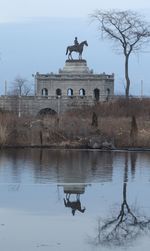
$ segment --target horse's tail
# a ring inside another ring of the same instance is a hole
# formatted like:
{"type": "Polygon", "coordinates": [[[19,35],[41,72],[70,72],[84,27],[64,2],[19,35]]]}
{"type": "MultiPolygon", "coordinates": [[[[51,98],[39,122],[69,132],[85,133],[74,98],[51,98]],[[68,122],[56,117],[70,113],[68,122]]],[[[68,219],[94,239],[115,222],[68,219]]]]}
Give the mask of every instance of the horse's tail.
{"type": "Polygon", "coordinates": [[[68,52],[69,48],[67,46],[66,53],[67,56],[68,52]]]}

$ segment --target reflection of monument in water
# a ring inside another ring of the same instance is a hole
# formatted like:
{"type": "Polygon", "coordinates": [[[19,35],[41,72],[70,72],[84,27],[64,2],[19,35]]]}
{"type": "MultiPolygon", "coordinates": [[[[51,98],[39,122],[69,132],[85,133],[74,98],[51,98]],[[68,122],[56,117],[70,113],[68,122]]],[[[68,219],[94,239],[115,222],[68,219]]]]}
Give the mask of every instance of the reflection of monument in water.
{"type": "Polygon", "coordinates": [[[81,194],[84,194],[85,190],[85,187],[89,184],[81,184],[83,183],[78,184],[72,183],[73,184],[69,183],[71,184],[67,183],[69,184],[62,184],[64,192],[65,196],[66,195],[64,199],[64,203],[65,207],[71,208],[72,212],[72,215],[75,215],[75,212],[78,211],[82,213],[84,213],[86,209],[85,207],[82,207],[80,197],[81,194]],[[74,199],[71,199],[71,196],[74,195],[74,199]]]}
{"type": "Polygon", "coordinates": [[[54,182],[54,183],[63,184],[73,183],[76,184],[81,183],[86,184],[90,184],[94,182],[109,182],[112,180],[113,168],[113,164],[115,153],[111,152],[86,151],[80,150],[62,150],[40,149],[19,149],[5,152],[5,159],[9,159],[11,163],[12,169],[16,172],[15,176],[18,177],[20,173],[20,161],[24,161],[25,164],[29,162],[32,164],[27,166],[33,174],[33,176],[36,182],[40,182],[43,178],[45,183],[54,182]]]}
{"type": "Polygon", "coordinates": [[[107,182],[111,181],[113,168],[112,161],[112,153],[104,152],[105,153],[86,151],[65,151],[65,155],[63,159],[59,160],[60,167],[57,169],[62,173],[58,175],[64,178],[61,179],[62,183],[57,185],[63,187],[63,191],[65,195],[64,202],[65,207],[70,207],[74,216],[75,212],[79,212],[84,213],[85,211],[85,205],[82,205],[82,198],[84,198],[84,193],[86,193],[86,188],[94,182],[107,182]],[[63,161],[65,157],[65,162],[63,161]],[[62,164],[65,163],[65,165],[62,164]]]}
{"type": "Polygon", "coordinates": [[[80,183],[79,184],[71,183],[73,184],[69,183],[67,185],[67,183],[63,185],[64,193],[66,194],[66,198],[67,197],[72,194],[81,195],[79,194],[84,194],[85,190],[85,188],[87,185],[83,183],[84,184],[80,183]]]}
{"type": "Polygon", "coordinates": [[[37,149],[32,151],[32,160],[34,159],[35,168],[33,169],[35,173],[35,177],[40,178],[41,176],[45,178],[48,182],[52,181],[60,184],[73,184],[77,184],[81,183],[86,184],[90,184],[94,182],[109,182],[112,180],[113,168],[113,160],[114,152],[106,152],[75,150],[74,151],[70,150],[61,150],[37,149]]]}

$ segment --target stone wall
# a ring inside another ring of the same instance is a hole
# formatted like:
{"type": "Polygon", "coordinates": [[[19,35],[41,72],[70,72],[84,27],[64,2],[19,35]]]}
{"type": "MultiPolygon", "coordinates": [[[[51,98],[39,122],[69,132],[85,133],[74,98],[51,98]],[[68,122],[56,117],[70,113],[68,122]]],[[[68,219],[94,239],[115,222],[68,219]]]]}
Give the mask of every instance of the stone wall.
{"type": "Polygon", "coordinates": [[[6,97],[1,95],[0,100],[0,109],[2,110],[14,112],[20,116],[23,115],[31,115],[35,116],[36,115],[43,109],[48,108],[53,110],[57,112],[58,113],[62,113],[68,110],[83,106],[93,105],[94,103],[91,97],[82,97],[84,98],[78,97],[63,97],[58,98],[50,96],[47,98],[43,97],[29,96],[16,97],[10,96],[6,97]]]}
{"type": "Polygon", "coordinates": [[[114,75],[109,75],[104,73],[100,74],[94,74],[93,71],[88,68],[85,60],[67,60],[63,69],[59,70],[59,74],[48,73],[50,74],[41,74],[37,73],[35,77],[35,82],[36,96],[20,96],[22,97],[14,96],[0,96],[0,109],[15,112],[20,116],[26,114],[36,115],[42,110],[46,108],[53,110],[58,113],[61,113],[71,109],[83,106],[90,106],[95,104],[95,102],[103,101],[107,101],[113,97],[114,93],[114,75]]]}

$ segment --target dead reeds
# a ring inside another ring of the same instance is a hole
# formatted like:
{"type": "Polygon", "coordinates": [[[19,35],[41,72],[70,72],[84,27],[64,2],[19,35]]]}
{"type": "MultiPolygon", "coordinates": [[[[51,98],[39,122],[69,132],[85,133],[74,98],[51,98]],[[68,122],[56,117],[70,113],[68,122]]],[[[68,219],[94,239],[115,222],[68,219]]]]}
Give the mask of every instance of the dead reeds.
{"type": "Polygon", "coordinates": [[[71,110],[63,114],[57,115],[49,115],[42,117],[22,117],[18,118],[15,114],[11,114],[6,112],[0,112],[0,146],[12,145],[23,146],[36,146],[65,145],[65,142],[86,142],[86,139],[92,136],[100,136],[114,142],[115,146],[119,148],[124,147],[150,147],[150,99],[143,99],[133,98],[127,100],[123,98],[117,98],[109,102],[103,102],[95,104],[93,107],[84,106],[83,108],[71,110]]]}

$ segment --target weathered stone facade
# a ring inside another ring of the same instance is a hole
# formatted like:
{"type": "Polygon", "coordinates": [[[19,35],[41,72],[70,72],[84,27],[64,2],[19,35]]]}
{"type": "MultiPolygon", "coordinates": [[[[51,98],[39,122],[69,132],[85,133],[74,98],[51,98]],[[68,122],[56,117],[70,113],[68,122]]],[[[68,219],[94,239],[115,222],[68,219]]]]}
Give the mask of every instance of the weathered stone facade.
{"type": "Polygon", "coordinates": [[[35,115],[42,110],[47,109],[53,110],[58,113],[61,113],[65,111],[76,107],[80,107],[84,105],[93,105],[97,102],[102,101],[107,101],[113,97],[114,93],[114,74],[108,75],[104,73],[100,74],[94,74],[93,71],[88,69],[86,60],[66,60],[64,68],[57,74],[52,73],[48,74],[44,74],[36,73],[35,78],[35,96],[26,96],[16,97],[0,96],[0,108],[6,110],[16,111],[20,115],[24,114],[28,114],[35,115]]]}
{"type": "Polygon", "coordinates": [[[114,94],[114,75],[106,75],[105,73],[101,74],[95,74],[91,71],[89,69],[85,60],[67,60],[63,69],[64,70],[59,70],[59,74],[42,74],[36,73],[36,80],[37,87],[36,96],[45,96],[50,97],[48,96],[59,97],[57,96],[64,97],[85,97],[92,101],[103,101],[110,97],[114,94]]]}

